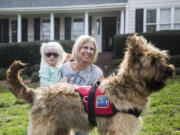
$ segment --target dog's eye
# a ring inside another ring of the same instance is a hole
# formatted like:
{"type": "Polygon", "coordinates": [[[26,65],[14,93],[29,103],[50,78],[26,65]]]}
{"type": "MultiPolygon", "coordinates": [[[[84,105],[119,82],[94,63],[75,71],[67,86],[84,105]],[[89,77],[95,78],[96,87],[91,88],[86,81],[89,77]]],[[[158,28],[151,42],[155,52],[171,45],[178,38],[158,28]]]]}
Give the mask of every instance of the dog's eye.
{"type": "Polygon", "coordinates": [[[157,59],[156,58],[152,58],[151,63],[153,65],[156,63],[157,59]]]}
{"type": "Polygon", "coordinates": [[[144,54],[140,53],[139,52],[138,57],[142,57],[143,55],[144,54]]]}

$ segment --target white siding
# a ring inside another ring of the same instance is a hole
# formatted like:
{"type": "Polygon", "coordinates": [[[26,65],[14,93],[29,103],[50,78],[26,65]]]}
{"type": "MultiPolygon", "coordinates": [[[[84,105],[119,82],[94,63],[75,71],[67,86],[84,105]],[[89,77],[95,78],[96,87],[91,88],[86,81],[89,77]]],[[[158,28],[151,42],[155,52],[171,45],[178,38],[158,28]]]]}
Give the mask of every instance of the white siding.
{"type": "Polygon", "coordinates": [[[180,7],[180,0],[128,0],[127,7],[128,5],[127,9],[128,15],[128,22],[126,22],[128,26],[127,33],[134,33],[135,31],[135,10],[138,8],[142,8],[146,9],[151,8],[166,8],[164,7],[168,8],[175,7],[180,7]]]}

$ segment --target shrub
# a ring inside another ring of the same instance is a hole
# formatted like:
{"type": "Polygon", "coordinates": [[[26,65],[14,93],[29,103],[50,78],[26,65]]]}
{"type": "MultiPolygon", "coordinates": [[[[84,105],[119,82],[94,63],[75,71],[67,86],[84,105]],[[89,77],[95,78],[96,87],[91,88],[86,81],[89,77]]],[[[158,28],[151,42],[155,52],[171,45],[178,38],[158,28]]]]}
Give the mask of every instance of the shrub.
{"type": "Polygon", "coordinates": [[[180,54],[178,55],[174,55],[170,57],[170,63],[171,63],[177,67],[180,67],[180,54]]]}
{"type": "Polygon", "coordinates": [[[40,80],[39,75],[39,73],[37,72],[33,72],[32,76],[31,77],[31,81],[32,83],[37,82],[40,80]]]}
{"type": "Polygon", "coordinates": [[[180,75],[180,67],[176,67],[176,75],[180,75]]]}
{"type": "MultiPolygon", "coordinates": [[[[42,42],[46,42],[44,41],[33,41],[35,42],[30,42],[12,43],[1,43],[0,46],[0,62],[1,60],[0,68],[4,68],[9,67],[10,64],[15,60],[21,60],[21,61],[26,63],[30,63],[32,65],[41,63],[40,62],[40,46],[42,42]]],[[[61,41],[56,41],[58,42],[62,45],[65,51],[69,53],[71,52],[74,41],[71,41],[63,40],[61,41]]]]}
{"type": "Polygon", "coordinates": [[[6,74],[7,68],[0,68],[0,80],[5,80],[6,78],[6,74]]]}
{"type": "Polygon", "coordinates": [[[29,76],[30,77],[31,77],[33,72],[38,72],[40,67],[40,65],[38,64],[34,64],[36,65],[28,66],[23,70],[22,74],[24,75],[24,74],[29,76]]]}
{"type": "MultiPolygon", "coordinates": [[[[149,33],[140,33],[137,35],[142,35],[149,41],[153,44],[157,46],[157,47],[162,49],[169,50],[170,54],[171,55],[175,55],[180,54],[180,50],[179,46],[180,42],[180,30],[176,30],[170,31],[171,30],[167,31],[161,31],[149,33]]],[[[131,35],[129,34],[125,35],[117,35],[114,37],[113,44],[113,58],[122,58],[122,57],[124,54],[125,47],[125,43],[127,36],[131,35]]]]}

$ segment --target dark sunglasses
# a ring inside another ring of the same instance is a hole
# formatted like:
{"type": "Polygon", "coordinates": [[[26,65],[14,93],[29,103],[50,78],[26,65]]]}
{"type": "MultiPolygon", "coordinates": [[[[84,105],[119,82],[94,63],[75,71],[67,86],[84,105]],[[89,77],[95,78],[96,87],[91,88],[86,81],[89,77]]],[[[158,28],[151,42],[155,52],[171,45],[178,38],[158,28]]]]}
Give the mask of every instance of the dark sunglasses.
{"type": "Polygon", "coordinates": [[[60,55],[57,53],[48,52],[44,54],[47,56],[45,57],[51,57],[53,55],[54,58],[56,58],[60,55]]]}

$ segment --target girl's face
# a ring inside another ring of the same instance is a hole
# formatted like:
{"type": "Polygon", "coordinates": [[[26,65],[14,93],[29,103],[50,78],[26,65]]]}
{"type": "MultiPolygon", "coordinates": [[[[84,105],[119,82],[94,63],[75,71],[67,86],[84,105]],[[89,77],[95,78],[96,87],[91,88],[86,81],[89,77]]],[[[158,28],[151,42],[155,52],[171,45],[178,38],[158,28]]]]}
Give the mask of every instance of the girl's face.
{"type": "Polygon", "coordinates": [[[86,63],[91,63],[93,59],[95,52],[94,54],[95,50],[95,46],[93,42],[89,41],[90,42],[87,42],[83,45],[82,46],[79,52],[79,54],[81,61],[85,62],[86,63]]]}
{"type": "Polygon", "coordinates": [[[45,50],[45,54],[43,55],[45,55],[45,59],[47,63],[48,64],[53,67],[56,67],[56,65],[60,57],[60,56],[57,51],[56,49],[52,48],[51,49],[49,48],[45,50]]]}

